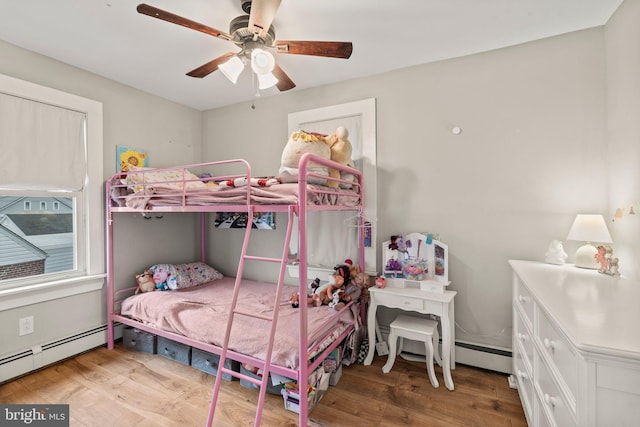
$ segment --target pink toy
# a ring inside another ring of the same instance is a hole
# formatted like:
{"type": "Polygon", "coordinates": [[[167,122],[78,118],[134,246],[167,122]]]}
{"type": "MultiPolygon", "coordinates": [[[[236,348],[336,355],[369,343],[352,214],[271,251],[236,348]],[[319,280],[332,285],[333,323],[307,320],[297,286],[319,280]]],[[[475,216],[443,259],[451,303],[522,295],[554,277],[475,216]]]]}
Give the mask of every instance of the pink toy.
{"type": "Polygon", "coordinates": [[[377,288],[385,288],[386,286],[386,279],[383,277],[377,277],[375,280],[375,284],[377,288]]]}
{"type": "Polygon", "coordinates": [[[167,285],[168,273],[166,270],[162,269],[158,269],[154,272],[153,276],[153,280],[156,285],[156,288],[160,290],[168,290],[169,288],[168,283],[167,285]]]}

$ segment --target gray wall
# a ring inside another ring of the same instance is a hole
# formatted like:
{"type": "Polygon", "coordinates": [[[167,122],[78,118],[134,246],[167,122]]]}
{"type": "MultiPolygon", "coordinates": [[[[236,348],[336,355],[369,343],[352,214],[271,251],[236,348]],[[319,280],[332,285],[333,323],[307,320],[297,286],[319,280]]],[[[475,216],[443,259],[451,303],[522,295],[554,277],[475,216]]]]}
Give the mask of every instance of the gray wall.
{"type": "MultiPolygon", "coordinates": [[[[511,348],[510,272],[506,261],[511,258],[542,260],[551,239],[564,239],[577,212],[607,212],[607,177],[605,148],[606,112],[604,29],[597,28],[489,52],[405,69],[371,77],[257,100],[255,111],[246,103],[204,113],[203,152],[204,159],[243,157],[251,162],[256,174],[277,174],[281,151],[287,139],[287,113],[374,97],[377,103],[378,227],[380,243],[393,233],[430,230],[438,233],[449,246],[451,288],[459,292],[456,301],[457,339],[511,348]],[[454,125],[463,129],[457,137],[451,131],[454,125]]],[[[215,245],[212,261],[232,272],[242,239],[228,230],[213,230],[215,245]]],[[[269,245],[261,240],[280,238],[285,230],[257,234],[256,247],[269,245]]],[[[261,267],[247,272],[256,276],[272,274],[261,267]]],[[[568,242],[567,253],[573,253],[578,246],[568,242]]]]}
{"type": "MultiPolygon", "coordinates": [[[[104,114],[104,179],[115,172],[116,144],[148,149],[152,166],[167,166],[178,163],[195,163],[201,160],[201,141],[202,113],[198,111],[160,98],[0,41],[0,73],[102,102],[104,114]]],[[[106,324],[106,301],[103,290],[27,306],[11,310],[0,311],[0,324],[5,325],[0,332],[0,357],[106,324]],[[34,314],[35,334],[18,336],[18,318],[34,314]]],[[[139,215],[125,214],[116,219],[116,281],[122,287],[135,285],[134,274],[156,262],[177,262],[191,260],[200,253],[195,216],[185,223],[167,214],[163,219],[144,220],[139,215]]]]}
{"type": "MultiPolygon", "coordinates": [[[[287,113],[374,97],[377,101],[379,240],[393,233],[427,230],[438,232],[449,245],[452,288],[459,292],[456,302],[457,338],[478,343],[511,347],[510,282],[507,260],[511,258],[542,260],[550,239],[564,239],[576,212],[600,212],[610,217],[612,208],[620,204],[638,202],[638,124],[640,68],[637,46],[640,10],[637,0],[626,1],[606,26],[467,57],[420,66],[338,84],[257,99],[255,111],[246,103],[201,113],[30,52],[0,41],[0,73],[101,101],[104,105],[104,174],[114,172],[116,144],[149,149],[152,166],[240,157],[249,159],[256,175],[275,174],[287,136],[287,113]],[[452,126],[461,126],[462,134],[454,136],[452,126]]],[[[16,326],[3,329],[0,335],[3,355],[100,325],[106,318],[104,295],[95,292],[0,313],[0,324],[16,326]],[[36,334],[17,337],[17,318],[36,312],[36,334]]],[[[133,283],[132,275],[148,264],[162,261],[179,262],[197,257],[196,216],[185,223],[168,214],[162,219],[145,220],[135,215],[124,215],[117,223],[118,283],[133,283]]],[[[240,230],[211,230],[211,264],[232,275],[241,242],[240,230]]],[[[611,228],[625,275],[638,264],[637,221],[617,222],[611,228]]],[[[272,232],[255,233],[254,248],[278,254],[284,227],[272,232]]],[[[276,270],[250,267],[250,276],[273,276],[276,270]]],[[[564,245],[572,262],[576,243],[564,245]]]]}
{"type": "Polygon", "coordinates": [[[624,207],[626,215],[609,224],[614,244],[614,255],[619,256],[623,274],[636,278],[640,278],[640,245],[637,240],[640,235],[640,215],[628,215],[629,206],[633,205],[636,213],[640,214],[640,53],[638,46],[640,38],[640,0],[626,0],[612,17],[606,26],[607,92],[607,129],[609,184],[609,211],[614,212],[617,208],[624,207]]]}

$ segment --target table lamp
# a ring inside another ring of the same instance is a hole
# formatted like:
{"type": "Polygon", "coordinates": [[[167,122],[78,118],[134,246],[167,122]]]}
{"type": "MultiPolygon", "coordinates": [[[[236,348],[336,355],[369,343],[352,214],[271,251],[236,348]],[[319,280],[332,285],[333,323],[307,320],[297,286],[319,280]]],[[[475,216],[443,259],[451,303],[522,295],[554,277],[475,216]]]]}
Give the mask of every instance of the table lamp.
{"type": "Polygon", "coordinates": [[[613,243],[602,215],[586,214],[578,214],[575,219],[566,240],[587,242],[576,251],[576,259],[575,263],[576,267],[591,269],[598,269],[600,266],[595,258],[597,251],[596,247],[591,244],[591,242],[608,243],[613,243]]]}

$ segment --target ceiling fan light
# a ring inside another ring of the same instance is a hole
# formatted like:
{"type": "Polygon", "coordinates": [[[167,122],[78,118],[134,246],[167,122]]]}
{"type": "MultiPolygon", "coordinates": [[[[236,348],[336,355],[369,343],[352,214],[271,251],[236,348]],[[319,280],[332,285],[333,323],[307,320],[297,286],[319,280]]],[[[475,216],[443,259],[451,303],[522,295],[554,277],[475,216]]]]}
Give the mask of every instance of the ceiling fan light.
{"type": "Polygon", "coordinates": [[[234,85],[237,81],[239,76],[242,72],[244,68],[244,64],[242,60],[238,56],[234,55],[227,61],[219,65],[218,68],[234,85]]]}
{"type": "Polygon", "coordinates": [[[275,66],[275,59],[271,53],[262,49],[256,48],[251,53],[251,65],[254,72],[259,75],[271,73],[275,66]]]}
{"type": "Polygon", "coordinates": [[[259,89],[263,90],[272,87],[278,83],[280,81],[270,72],[263,74],[257,74],[258,80],[259,89]]]}

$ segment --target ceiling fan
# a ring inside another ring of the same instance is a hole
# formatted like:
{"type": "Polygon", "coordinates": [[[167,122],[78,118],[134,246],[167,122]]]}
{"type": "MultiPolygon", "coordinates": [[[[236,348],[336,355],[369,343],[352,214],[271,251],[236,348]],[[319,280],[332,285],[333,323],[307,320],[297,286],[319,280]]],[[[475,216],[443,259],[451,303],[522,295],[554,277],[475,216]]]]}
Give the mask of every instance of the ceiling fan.
{"type": "Polygon", "coordinates": [[[274,28],[271,24],[282,0],[240,0],[242,9],[246,14],[231,20],[229,33],[227,33],[146,4],[137,5],[137,11],[142,14],[185,27],[234,43],[242,50],[238,52],[228,52],[187,73],[188,76],[202,78],[218,69],[235,84],[246,63],[250,64],[257,77],[260,89],[276,86],[281,92],[294,88],[295,84],[276,62],[270,51],[274,51],[279,54],[296,54],[348,59],[352,52],[352,42],[318,41],[292,41],[276,40],[274,28]]]}

